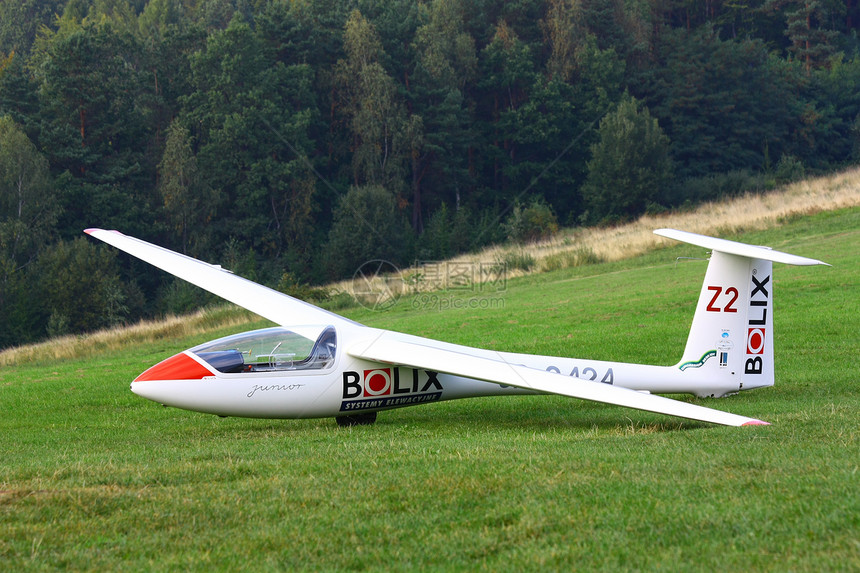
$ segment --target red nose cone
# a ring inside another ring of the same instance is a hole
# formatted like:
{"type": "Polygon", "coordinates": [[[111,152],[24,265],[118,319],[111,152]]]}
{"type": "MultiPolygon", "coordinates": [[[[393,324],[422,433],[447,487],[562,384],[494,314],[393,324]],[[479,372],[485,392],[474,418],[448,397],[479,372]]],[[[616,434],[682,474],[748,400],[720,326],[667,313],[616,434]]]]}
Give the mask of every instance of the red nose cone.
{"type": "Polygon", "coordinates": [[[183,352],[165,360],[148,369],[135,379],[134,382],[161,380],[195,380],[214,375],[210,371],[189,356],[183,352]]]}

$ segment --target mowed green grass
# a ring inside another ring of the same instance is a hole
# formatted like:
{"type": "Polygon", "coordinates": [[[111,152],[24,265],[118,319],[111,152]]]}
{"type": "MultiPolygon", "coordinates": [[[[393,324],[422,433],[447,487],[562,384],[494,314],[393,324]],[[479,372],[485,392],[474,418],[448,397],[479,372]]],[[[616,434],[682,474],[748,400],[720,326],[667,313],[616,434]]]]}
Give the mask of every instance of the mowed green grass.
{"type": "MultiPolygon", "coordinates": [[[[772,231],[743,233],[736,238],[831,262],[833,268],[775,266],[776,386],[721,400],[694,400],[698,403],[773,422],[769,427],[728,428],[554,396],[505,397],[440,403],[381,413],[375,426],[340,429],[330,420],[273,420],[227,419],[162,407],[129,393],[128,382],[149,365],[223,331],[192,339],[171,339],[85,360],[6,367],[0,371],[0,570],[493,570],[563,570],[844,571],[860,569],[860,386],[858,379],[858,261],[860,257],[860,208],[793,219],[772,231]]],[[[447,291],[434,300],[406,298],[386,313],[356,309],[345,314],[365,323],[462,343],[507,350],[662,364],[674,364],[682,350],[706,262],[675,258],[704,256],[700,248],[681,245],[628,261],[571,269],[509,281],[502,289],[447,291]]]]}

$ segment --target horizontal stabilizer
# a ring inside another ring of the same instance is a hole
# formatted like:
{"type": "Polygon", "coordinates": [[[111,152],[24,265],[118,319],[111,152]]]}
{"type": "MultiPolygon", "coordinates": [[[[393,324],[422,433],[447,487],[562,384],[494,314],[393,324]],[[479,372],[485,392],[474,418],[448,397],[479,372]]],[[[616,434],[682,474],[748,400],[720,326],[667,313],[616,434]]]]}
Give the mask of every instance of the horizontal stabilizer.
{"type": "Polygon", "coordinates": [[[711,250],[755,259],[759,259],[788,264],[805,266],[816,265],[830,265],[819,260],[799,256],[773,250],[767,247],[751,245],[734,241],[706,236],[694,233],[672,229],[658,229],[653,232],[660,236],[695,245],[711,250]]]}

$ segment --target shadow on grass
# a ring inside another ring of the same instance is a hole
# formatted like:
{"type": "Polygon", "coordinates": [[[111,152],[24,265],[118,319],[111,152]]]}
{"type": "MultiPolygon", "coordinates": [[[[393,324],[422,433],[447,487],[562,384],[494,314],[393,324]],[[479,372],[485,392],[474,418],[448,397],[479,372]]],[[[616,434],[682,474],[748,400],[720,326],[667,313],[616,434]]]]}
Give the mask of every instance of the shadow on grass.
{"type": "Polygon", "coordinates": [[[311,440],[327,440],[332,437],[354,434],[379,437],[408,428],[410,432],[423,434],[442,433],[464,433],[521,432],[525,433],[566,431],[629,434],[663,433],[717,428],[717,425],[617,407],[600,405],[542,396],[458,400],[460,401],[382,411],[374,425],[339,428],[333,418],[286,420],[260,420],[237,418],[220,419],[205,429],[199,428],[201,434],[212,438],[251,439],[269,438],[311,440]]]}

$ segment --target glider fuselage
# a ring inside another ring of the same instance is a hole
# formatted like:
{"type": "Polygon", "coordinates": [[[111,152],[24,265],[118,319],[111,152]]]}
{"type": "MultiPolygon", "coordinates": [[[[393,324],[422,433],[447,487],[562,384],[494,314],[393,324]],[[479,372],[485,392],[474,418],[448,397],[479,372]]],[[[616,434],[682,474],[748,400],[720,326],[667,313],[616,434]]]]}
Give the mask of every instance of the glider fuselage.
{"type": "MultiPolygon", "coordinates": [[[[355,358],[337,350],[338,346],[350,346],[360,339],[372,340],[382,331],[369,327],[356,326],[345,332],[334,331],[332,358],[323,368],[309,369],[293,358],[279,367],[267,363],[261,368],[252,368],[244,364],[230,372],[222,372],[206,360],[205,355],[216,353],[196,351],[211,348],[211,343],[185,351],[144,372],[131,385],[132,392],[168,406],[227,416],[274,418],[308,418],[350,415],[470,397],[533,394],[531,390],[423,369],[407,367],[355,358]]],[[[393,333],[400,338],[453,349],[574,378],[572,384],[588,381],[654,393],[689,393],[704,396],[721,396],[741,390],[736,383],[727,384],[724,377],[717,377],[708,385],[698,376],[693,384],[679,366],[657,366],[493,351],[444,343],[434,340],[393,333]]],[[[232,338],[247,337],[248,333],[226,338],[219,346],[226,348],[232,338]]],[[[696,368],[704,367],[708,360],[703,360],[696,368]]],[[[243,349],[239,355],[251,354],[243,349]]]]}

